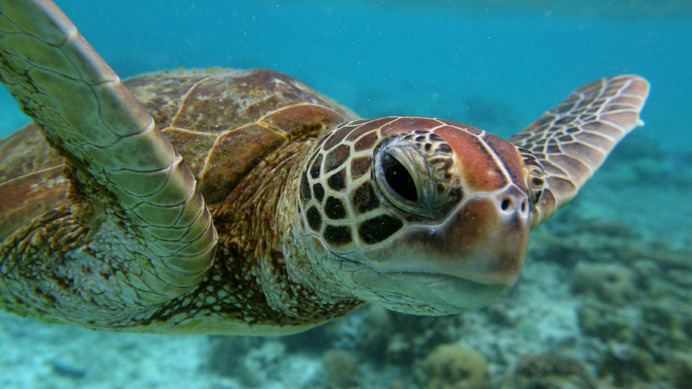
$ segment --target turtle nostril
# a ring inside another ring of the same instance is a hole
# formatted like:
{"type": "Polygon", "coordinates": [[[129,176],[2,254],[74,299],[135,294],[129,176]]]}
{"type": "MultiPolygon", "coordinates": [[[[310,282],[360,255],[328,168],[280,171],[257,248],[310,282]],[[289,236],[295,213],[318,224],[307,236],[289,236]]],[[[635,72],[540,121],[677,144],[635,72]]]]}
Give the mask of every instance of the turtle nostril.
{"type": "Polygon", "coordinates": [[[501,203],[501,208],[503,211],[507,211],[510,207],[512,204],[511,200],[509,199],[504,199],[501,203]]]}
{"type": "Polygon", "coordinates": [[[527,208],[527,202],[525,199],[523,202],[522,200],[521,209],[521,213],[526,212],[527,208]]]}

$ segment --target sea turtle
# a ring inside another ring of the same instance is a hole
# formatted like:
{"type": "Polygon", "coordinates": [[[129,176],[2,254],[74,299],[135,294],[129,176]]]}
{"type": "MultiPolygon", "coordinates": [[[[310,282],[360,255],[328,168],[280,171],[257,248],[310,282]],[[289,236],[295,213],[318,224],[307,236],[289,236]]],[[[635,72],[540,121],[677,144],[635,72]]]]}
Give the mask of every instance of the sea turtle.
{"type": "Polygon", "coordinates": [[[638,116],[648,94],[648,82],[635,75],[620,75],[599,80],[581,88],[508,141],[468,125],[424,117],[387,117],[366,120],[287,75],[264,69],[242,71],[222,69],[164,71],[138,76],[122,83],[55,4],[47,0],[0,0],[0,77],[34,122],[0,141],[0,300],[5,310],[50,321],[113,330],[172,333],[284,334],[305,330],[370,301],[401,312],[425,315],[447,315],[490,302],[516,282],[524,261],[529,231],[567,203],[600,165],[617,142],[641,122],[638,116]]]}

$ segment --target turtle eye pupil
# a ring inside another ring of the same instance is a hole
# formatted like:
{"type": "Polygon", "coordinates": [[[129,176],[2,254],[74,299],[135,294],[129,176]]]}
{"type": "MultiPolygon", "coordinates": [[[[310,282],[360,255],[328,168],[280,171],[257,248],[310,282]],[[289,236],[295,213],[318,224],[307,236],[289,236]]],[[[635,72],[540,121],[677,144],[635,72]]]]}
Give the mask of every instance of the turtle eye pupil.
{"type": "Polygon", "coordinates": [[[404,199],[416,202],[418,198],[416,186],[412,177],[408,170],[395,158],[389,154],[385,153],[382,160],[382,164],[385,180],[392,190],[404,199]]]}

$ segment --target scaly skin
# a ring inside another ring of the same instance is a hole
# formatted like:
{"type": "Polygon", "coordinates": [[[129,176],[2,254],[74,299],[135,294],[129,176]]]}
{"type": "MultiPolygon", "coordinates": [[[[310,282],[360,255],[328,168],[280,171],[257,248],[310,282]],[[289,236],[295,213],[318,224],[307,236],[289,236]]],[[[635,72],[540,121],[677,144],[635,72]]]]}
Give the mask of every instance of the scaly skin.
{"type": "Polygon", "coordinates": [[[219,234],[219,246],[214,265],[196,290],[172,300],[164,305],[138,327],[128,328],[136,331],[178,333],[213,333],[255,335],[279,335],[303,331],[347,313],[364,302],[349,295],[330,294],[330,289],[314,289],[292,277],[287,270],[297,258],[289,256],[293,248],[303,245],[286,232],[292,229],[301,216],[294,203],[297,195],[301,164],[314,144],[317,132],[306,134],[285,147],[270,155],[243,180],[224,201],[210,208],[219,234]]]}
{"type": "Polygon", "coordinates": [[[280,334],[300,331],[342,315],[365,302],[374,302],[402,312],[429,315],[451,314],[492,301],[516,282],[525,258],[529,230],[569,201],[600,165],[618,141],[638,124],[649,83],[636,76],[613,76],[585,86],[508,141],[469,126],[439,119],[400,116],[359,121],[353,112],[287,76],[267,70],[182,70],[144,75],[130,80],[127,88],[76,31],[70,21],[49,0],[0,0],[0,78],[28,113],[34,118],[46,140],[38,140],[35,126],[0,141],[0,151],[10,151],[0,165],[0,197],[13,197],[0,206],[0,305],[10,312],[101,329],[166,333],[280,334]]]}
{"type": "MultiPolygon", "coordinates": [[[[51,146],[56,147],[69,163],[65,205],[35,218],[32,213],[12,208],[23,227],[10,232],[0,248],[4,280],[2,302],[7,310],[38,316],[47,320],[63,321],[96,327],[136,327],[172,298],[196,290],[212,262],[216,241],[216,231],[196,184],[206,178],[211,187],[201,187],[213,200],[214,186],[229,190],[247,173],[234,165],[228,168],[238,178],[226,185],[203,169],[200,177],[195,177],[146,113],[107,65],[97,55],[55,5],[49,1],[19,1],[5,0],[0,3],[0,73],[2,79],[27,113],[34,117],[51,146]]],[[[26,188],[28,175],[41,176],[39,186],[47,187],[51,182],[43,171],[32,170],[3,183],[5,187],[26,188]]],[[[180,134],[178,122],[186,122],[182,103],[173,120],[169,133],[180,134]]],[[[281,124],[292,116],[285,114],[277,118],[266,116],[266,125],[281,124]]],[[[258,83],[254,89],[266,98],[272,94],[258,83]]],[[[267,101],[265,110],[279,108],[275,101],[267,101]]],[[[303,92],[285,97],[295,101],[300,94],[310,95],[310,90],[303,92]]],[[[256,139],[267,139],[260,128],[256,139]]],[[[252,132],[244,128],[239,134],[246,136],[252,132]]],[[[262,156],[256,151],[244,159],[262,156]]],[[[292,140],[290,136],[281,135],[284,143],[292,140]]],[[[316,111],[307,109],[308,116],[316,116],[316,111]]],[[[244,123],[249,124],[249,116],[241,116],[244,123]]],[[[251,139],[235,143],[253,144],[251,139]]],[[[292,128],[279,129],[288,135],[292,128]]],[[[270,74],[269,81],[281,79],[270,74]]],[[[217,95],[217,106],[223,95],[217,95]]],[[[212,80],[214,71],[208,71],[212,80]]],[[[311,96],[318,103],[319,97],[311,96]]]]}
{"type": "Polygon", "coordinates": [[[546,190],[532,213],[531,226],[537,226],[573,198],[577,192],[601,165],[618,142],[633,129],[644,124],[639,118],[639,114],[649,94],[649,83],[641,77],[630,75],[621,75],[598,80],[574,91],[561,103],[544,114],[526,128],[509,139],[513,144],[529,151],[544,171],[547,180],[538,184],[546,190]]]}
{"type": "MultiPolygon", "coordinates": [[[[216,235],[210,216],[192,175],[180,156],[156,127],[153,120],[131,95],[117,76],[82,37],[71,22],[52,2],[3,0],[0,5],[0,78],[25,111],[38,123],[49,143],[60,151],[76,170],[73,179],[80,182],[90,200],[77,206],[86,212],[76,218],[89,218],[88,223],[94,226],[103,223],[103,245],[108,243],[107,231],[121,223],[129,228],[120,238],[129,240],[122,252],[112,251],[108,253],[116,263],[133,259],[139,263],[135,268],[148,269],[138,277],[144,283],[130,292],[149,294],[147,300],[162,301],[189,290],[200,280],[211,263],[215,249],[216,235]]],[[[93,293],[100,293],[101,284],[93,293]]],[[[93,231],[97,238],[102,235],[93,231]]]]}
{"type": "MultiPolygon", "coordinates": [[[[221,198],[210,205],[220,239],[214,265],[196,287],[179,297],[149,304],[133,311],[119,302],[120,289],[115,289],[117,298],[98,303],[108,308],[100,309],[90,303],[90,289],[80,281],[87,279],[89,286],[98,283],[93,278],[99,274],[112,276],[112,272],[100,268],[98,274],[91,274],[91,268],[79,277],[56,270],[57,274],[44,273],[46,263],[60,264],[60,269],[68,267],[73,259],[68,250],[55,255],[43,253],[45,240],[17,234],[2,247],[8,251],[4,261],[7,294],[6,309],[50,320],[102,328],[132,331],[203,333],[279,334],[299,331],[346,312],[353,302],[337,307],[342,299],[324,302],[325,307],[316,307],[296,317],[268,305],[259,270],[261,254],[259,247],[268,247],[264,238],[276,235],[274,215],[280,213],[271,199],[278,199],[289,179],[289,166],[295,166],[316,136],[343,121],[354,118],[355,114],[289,77],[267,70],[238,71],[223,69],[180,71],[147,74],[125,81],[144,106],[150,107],[165,134],[180,152],[199,183],[205,198],[221,198]],[[214,109],[223,99],[238,102],[226,104],[226,118],[246,117],[240,121],[219,123],[217,115],[206,115],[201,122],[195,113],[214,109]],[[228,141],[261,133],[245,143],[232,144],[228,141]],[[31,241],[35,246],[17,253],[17,248],[28,247],[18,241],[31,241]],[[47,290],[46,296],[29,293],[36,290],[47,290]],[[74,285],[69,291],[63,290],[62,285],[74,285]],[[226,190],[225,196],[218,196],[219,188],[226,190]],[[259,190],[265,195],[252,195],[259,190]]],[[[60,193],[72,192],[72,202],[67,201],[62,217],[47,225],[41,221],[32,221],[33,215],[25,212],[18,219],[21,224],[30,224],[38,236],[54,235],[54,230],[63,227],[68,231],[78,227],[80,232],[60,241],[62,246],[96,248],[101,234],[89,230],[71,212],[89,208],[77,204],[104,203],[107,199],[92,200],[77,190],[91,187],[68,177],[60,193]],[[80,239],[88,234],[93,240],[80,239]]],[[[44,164],[63,163],[59,156],[42,162],[42,152],[50,147],[43,140],[38,140],[37,151],[25,148],[21,156],[31,155],[41,164],[28,164],[20,157],[5,160],[15,176],[51,178],[43,171],[44,164]]],[[[108,260],[119,267],[121,275],[127,275],[127,284],[142,284],[134,278],[143,271],[133,266],[136,262],[128,261],[122,264],[108,260]]],[[[27,190],[15,180],[0,184],[0,189],[27,190]]],[[[104,238],[115,240],[107,244],[122,247],[120,235],[111,235],[112,226],[104,238]]],[[[51,193],[46,181],[36,189],[37,193],[51,193]]],[[[281,251],[276,248],[267,252],[267,257],[281,251]]]]}

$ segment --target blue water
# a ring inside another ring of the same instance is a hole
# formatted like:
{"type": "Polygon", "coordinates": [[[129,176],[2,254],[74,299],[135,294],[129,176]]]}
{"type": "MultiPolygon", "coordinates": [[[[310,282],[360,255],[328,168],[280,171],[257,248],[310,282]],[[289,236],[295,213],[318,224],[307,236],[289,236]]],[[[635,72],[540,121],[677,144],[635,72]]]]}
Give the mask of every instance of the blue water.
{"type": "MultiPolygon", "coordinates": [[[[86,0],[71,0],[58,2],[89,41],[122,77],[168,68],[220,66],[238,68],[264,67],[279,70],[302,80],[315,88],[349,106],[365,117],[399,114],[437,116],[465,122],[464,99],[482,97],[507,109],[496,113],[501,123],[516,122],[516,128],[483,128],[507,136],[532,120],[578,86],[597,78],[618,73],[638,73],[648,78],[653,86],[650,100],[643,117],[652,125],[646,131],[657,139],[669,140],[672,135],[688,147],[692,144],[686,132],[692,118],[684,113],[690,111],[692,47],[692,23],[689,15],[669,16],[570,16],[575,10],[553,11],[543,8],[461,10],[442,7],[421,8],[369,5],[365,2],[175,1],[146,2],[126,1],[94,3],[86,0]]],[[[7,97],[2,99],[2,106],[11,104],[7,97]]],[[[12,130],[3,123],[2,133],[12,130]]]]}
{"type": "MultiPolygon", "coordinates": [[[[66,0],[57,2],[106,61],[124,78],[144,72],[183,67],[271,68],[289,74],[367,117],[401,114],[432,116],[468,123],[505,137],[512,135],[579,86],[601,77],[621,73],[637,73],[652,82],[651,94],[642,115],[647,124],[629,136],[575,204],[574,210],[536,232],[539,249],[555,234],[580,247],[596,238],[585,230],[576,235],[578,222],[591,221],[633,231],[632,245],[650,240],[667,249],[648,254],[654,261],[691,248],[692,242],[692,136],[692,11],[685,1],[649,1],[647,10],[608,5],[615,2],[595,1],[560,7],[481,5],[462,7],[441,0],[426,7],[383,1],[116,1],[66,0]]],[[[350,330],[333,330],[344,337],[324,333],[283,343],[275,341],[223,344],[214,338],[110,334],[52,326],[3,314],[0,318],[0,349],[12,373],[0,372],[1,387],[68,387],[84,385],[95,387],[254,387],[299,387],[321,381],[301,381],[285,372],[306,376],[320,369],[319,354],[302,354],[301,343],[317,340],[335,347],[353,341],[350,330]],[[258,378],[253,381],[234,369],[227,376],[207,366],[209,349],[247,369],[257,369],[258,378]],[[238,355],[223,355],[222,346],[237,350],[238,355]],[[292,358],[294,365],[278,358],[292,358]]],[[[513,371],[513,362],[526,352],[562,352],[606,371],[619,369],[599,364],[610,340],[583,336],[574,323],[583,296],[567,288],[573,268],[543,260],[528,264],[517,292],[504,299],[498,310],[470,313],[466,322],[448,321],[461,328],[498,328],[452,339],[482,352],[496,375],[513,371]],[[540,316],[553,317],[541,310],[561,306],[552,325],[535,323],[540,316]],[[525,313],[517,306],[545,297],[546,301],[525,313]],[[515,324],[497,324],[498,312],[507,309],[506,320],[515,324]],[[517,336],[522,346],[512,343],[517,336]]],[[[687,339],[673,344],[671,354],[690,351],[692,305],[683,286],[692,287],[690,268],[678,263],[660,288],[637,295],[641,302],[655,293],[678,298],[669,311],[687,339]]],[[[379,357],[352,346],[361,364],[361,387],[375,387],[378,377],[391,386],[397,372],[412,380],[406,364],[376,365],[379,357]]],[[[27,121],[5,90],[0,90],[0,137],[27,121]]],[[[396,315],[395,324],[421,333],[446,321],[410,325],[396,315]]],[[[627,372],[618,387],[627,387],[629,375],[653,385],[656,379],[627,372]]],[[[669,388],[681,383],[672,378],[661,386],[643,386],[669,388]]],[[[591,262],[609,262],[595,254],[586,255],[591,262]]],[[[610,307],[622,318],[626,307],[610,307]]],[[[652,359],[669,360],[649,350],[652,359]]],[[[637,278],[636,288],[644,288],[645,282],[637,278]]],[[[493,376],[493,388],[502,381],[493,376]]]]}

